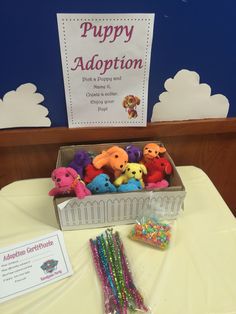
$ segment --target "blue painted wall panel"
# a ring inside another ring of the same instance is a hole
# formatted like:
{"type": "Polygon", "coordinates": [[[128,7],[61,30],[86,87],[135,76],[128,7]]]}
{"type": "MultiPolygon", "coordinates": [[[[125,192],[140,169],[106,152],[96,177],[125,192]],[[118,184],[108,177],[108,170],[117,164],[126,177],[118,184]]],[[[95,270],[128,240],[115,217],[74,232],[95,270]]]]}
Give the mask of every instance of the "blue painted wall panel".
{"type": "Polygon", "coordinates": [[[44,104],[49,110],[49,116],[52,122],[52,126],[67,126],[67,120],[63,80],[58,35],[56,13],[156,13],[149,86],[148,120],[150,121],[153,106],[158,100],[159,94],[164,91],[164,83],[167,78],[172,77],[180,70],[184,68],[198,72],[202,82],[210,85],[212,89],[212,94],[221,93],[229,99],[230,105],[229,117],[236,116],[235,74],[236,70],[236,43],[235,39],[236,23],[236,0],[141,0],[137,1],[129,0],[112,1],[100,0],[77,1],[73,0],[50,1],[46,0],[11,0],[5,1],[1,0],[0,5],[1,18],[0,23],[0,36],[1,40],[0,57],[0,98],[9,90],[16,89],[19,85],[29,82],[34,83],[45,98],[44,104]]]}

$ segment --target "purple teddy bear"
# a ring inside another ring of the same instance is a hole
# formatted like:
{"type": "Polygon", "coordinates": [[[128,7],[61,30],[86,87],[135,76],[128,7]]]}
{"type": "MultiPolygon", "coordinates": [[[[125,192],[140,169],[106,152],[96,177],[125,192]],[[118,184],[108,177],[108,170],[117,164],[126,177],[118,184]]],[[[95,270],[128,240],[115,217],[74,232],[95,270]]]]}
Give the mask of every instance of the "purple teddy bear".
{"type": "Polygon", "coordinates": [[[80,150],[75,153],[74,158],[69,164],[68,167],[70,167],[77,171],[77,172],[80,176],[82,180],[84,176],[84,169],[87,165],[91,163],[91,158],[88,152],[81,150],[80,150]]]}
{"type": "Polygon", "coordinates": [[[127,146],[126,145],[125,150],[128,154],[128,162],[131,163],[138,163],[142,158],[142,150],[138,147],[131,144],[127,146]]]}

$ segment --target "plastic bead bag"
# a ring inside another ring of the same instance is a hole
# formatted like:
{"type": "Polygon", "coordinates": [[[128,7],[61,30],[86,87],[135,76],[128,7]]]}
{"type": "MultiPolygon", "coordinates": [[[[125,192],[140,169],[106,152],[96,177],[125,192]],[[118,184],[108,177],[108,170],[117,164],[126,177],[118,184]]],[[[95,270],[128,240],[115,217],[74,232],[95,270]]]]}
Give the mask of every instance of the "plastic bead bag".
{"type": "Polygon", "coordinates": [[[104,233],[96,237],[96,239],[90,239],[90,246],[95,267],[97,273],[102,285],[104,298],[104,314],[124,314],[137,312],[140,313],[151,313],[149,308],[144,303],[143,297],[135,286],[130,268],[120,236],[118,232],[113,233],[113,229],[107,229],[104,233]]]}
{"type": "Polygon", "coordinates": [[[129,235],[129,237],[133,240],[139,241],[153,246],[160,249],[164,250],[168,248],[171,236],[171,228],[169,224],[165,223],[158,222],[158,221],[154,219],[149,217],[145,217],[144,219],[143,217],[143,222],[139,221],[134,225],[129,235]]]}
{"type": "Polygon", "coordinates": [[[163,218],[158,217],[158,210],[149,208],[144,212],[144,216],[137,218],[137,222],[132,228],[128,236],[133,240],[145,243],[159,249],[164,250],[168,248],[170,243],[171,235],[171,224],[163,220],[163,218]]]}

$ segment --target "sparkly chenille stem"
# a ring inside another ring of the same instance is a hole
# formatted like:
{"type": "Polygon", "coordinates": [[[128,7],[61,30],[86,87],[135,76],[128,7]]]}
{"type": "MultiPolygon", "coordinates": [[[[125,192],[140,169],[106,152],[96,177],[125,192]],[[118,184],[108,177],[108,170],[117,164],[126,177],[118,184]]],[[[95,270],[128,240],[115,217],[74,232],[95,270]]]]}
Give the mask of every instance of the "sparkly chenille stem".
{"type": "Polygon", "coordinates": [[[117,293],[117,298],[118,306],[117,310],[119,314],[125,314],[123,305],[122,296],[120,292],[119,285],[116,274],[114,271],[114,265],[112,262],[112,257],[111,257],[109,244],[107,238],[103,234],[99,237],[100,239],[102,248],[104,257],[105,257],[109,268],[109,275],[112,279],[113,284],[117,293]]]}
{"type": "Polygon", "coordinates": [[[139,306],[140,302],[139,304],[136,294],[134,292],[133,288],[133,284],[132,279],[131,281],[128,275],[126,262],[125,264],[124,261],[124,259],[122,253],[122,249],[120,240],[117,233],[116,235],[115,235],[113,235],[114,241],[115,242],[116,242],[118,253],[121,263],[123,271],[123,274],[127,291],[128,289],[129,299],[129,307],[133,310],[137,309],[141,309],[142,307],[139,306]]]}
{"type": "Polygon", "coordinates": [[[105,279],[104,275],[100,266],[99,257],[96,246],[96,245],[91,238],[90,241],[90,245],[93,257],[93,259],[97,273],[102,283],[103,287],[104,298],[105,312],[107,314],[111,313],[110,298],[111,295],[110,290],[106,283],[106,279],[105,279]]]}
{"type": "Polygon", "coordinates": [[[144,303],[143,298],[139,292],[134,284],[133,277],[132,279],[132,274],[130,270],[128,261],[124,251],[124,247],[118,232],[116,232],[114,236],[118,245],[120,249],[122,262],[122,265],[124,272],[126,280],[126,284],[131,290],[131,292],[135,299],[137,304],[138,308],[148,312],[148,308],[146,307],[144,303]]]}
{"type": "Polygon", "coordinates": [[[105,314],[127,314],[128,309],[133,312],[137,310],[148,311],[147,307],[143,304],[143,298],[136,288],[133,282],[132,276],[124,250],[123,244],[117,231],[114,235],[112,229],[108,229],[105,233],[100,236],[96,237],[96,240],[90,239],[90,245],[97,273],[102,283],[104,296],[105,308],[105,314]]]}
{"type": "Polygon", "coordinates": [[[121,314],[126,314],[124,302],[122,292],[120,288],[120,284],[119,279],[117,275],[116,268],[116,266],[114,262],[114,257],[112,251],[112,247],[108,237],[108,233],[106,231],[106,236],[105,238],[102,234],[101,237],[101,241],[103,245],[103,247],[106,251],[106,256],[109,264],[109,268],[111,276],[113,279],[114,283],[116,287],[118,297],[119,301],[119,306],[120,304],[119,310],[121,314]]]}
{"type": "Polygon", "coordinates": [[[114,281],[116,286],[119,299],[119,300],[122,304],[122,296],[120,290],[119,283],[116,272],[114,272],[116,266],[115,266],[113,257],[111,243],[109,243],[109,240],[107,236],[105,240],[102,234],[102,236],[101,237],[103,242],[101,243],[104,243],[104,247],[106,248],[106,255],[108,260],[110,272],[113,279],[114,277],[114,281]]]}
{"type": "Polygon", "coordinates": [[[116,237],[113,235],[112,234],[113,244],[114,242],[115,251],[117,258],[117,262],[119,266],[120,272],[120,279],[122,282],[123,291],[125,295],[127,300],[127,304],[130,310],[134,311],[136,309],[135,302],[135,301],[132,294],[131,293],[129,287],[126,283],[127,283],[125,271],[122,264],[122,259],[120,247],[119,243],[116,241],[116,237]]]}
{"type": "Polygon", "coordinates": [[[114,310],[119,307],[119,305],[115,296],[116,295],[112,289],[112,284],[110,280],[109,282],[109,276],[107,276],[106,270],[104,264],[102,254],[100,257],[98,250],[98,244],[96,239],[94,242],[93,240],[94,245],[93,246],[93,251],[95,254],[95,265],[99,271],[103,286],[104,292],[105,294],[106,292],[106,296],[104,300],[105,304],[105,310],[108,310],[108,313],[115,313],[120,314],[119,311],[114,310]]]}
{"type": "Polygon", "coordinates": [[[116,300],[116,303],[119,304],[118,295],[117,296],[117,291],[110,273],[109,269],[109,265],[107,259],[106,253],[104,251],[102,246],[101,239],[100,237],[97,237],[97,246],[100,258],[102,268],[107,278],[107,280],[116,300]]]}
{"type": "Polygon", "coordinates": [[[107,232],[106,230],[106,237],[109,247],[109,254],[113,272],[114,273],[114,277],[116,277],[117,287],[119,291],[121,298],[122,309],[124,314],[128,313],[127,312],[127,307],[128,305],[126,291],[125,282],[123,277],[122,266],[119,262],[118,256],[115,248],[115,244],[113,241],[112,231],[108,230],[107,232]]]}
{"type": "Polygon", "coordinates": [[[137,308],[140,309],[144,309],[143,299],[142,297],[136,288],[133,281],[131,272],[130,271],[128,262],[124,253],[122,243],[120,243],[121,245],[122,264],[124,271],[125,275],[126,283],[130,290],[135,300],[136,305],[137,303],[137,308]]]}

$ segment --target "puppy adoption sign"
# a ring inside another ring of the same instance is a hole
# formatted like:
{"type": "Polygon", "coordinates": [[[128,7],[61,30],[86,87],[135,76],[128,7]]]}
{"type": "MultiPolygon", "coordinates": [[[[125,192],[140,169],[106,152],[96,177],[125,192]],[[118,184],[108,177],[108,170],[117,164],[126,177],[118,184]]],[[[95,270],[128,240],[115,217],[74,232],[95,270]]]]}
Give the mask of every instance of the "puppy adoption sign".
{"type": "Polygon", "coordinates": [[[148,87],[151,49],[153,33],[154,14],[57,14],[62,64],[68,117],[69,127],[137,126],[146,126],[147,120],[148,87]]]}

